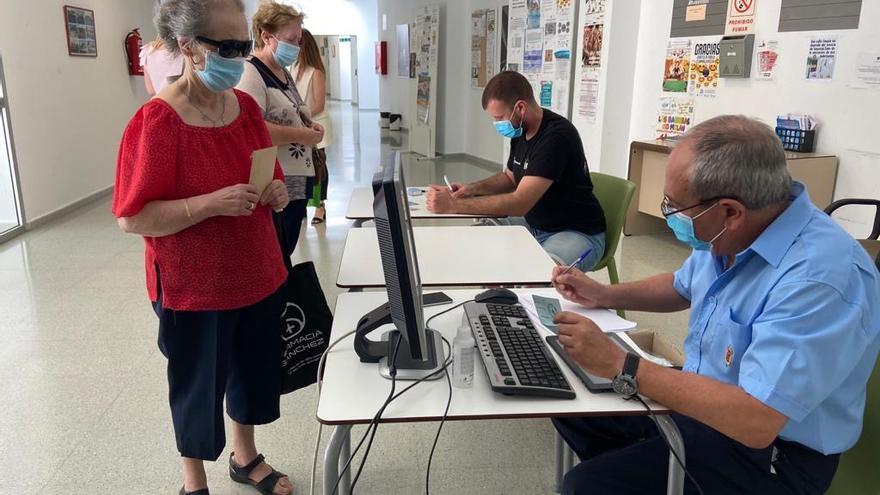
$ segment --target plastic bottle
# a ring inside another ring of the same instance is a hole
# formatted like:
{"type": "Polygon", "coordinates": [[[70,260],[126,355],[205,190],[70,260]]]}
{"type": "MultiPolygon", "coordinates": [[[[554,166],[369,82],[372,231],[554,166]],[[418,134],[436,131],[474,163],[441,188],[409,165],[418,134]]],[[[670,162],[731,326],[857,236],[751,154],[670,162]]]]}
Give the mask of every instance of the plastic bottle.
{"type": "Polygon", "coordinates": [[[453,340],[452,384],[459,388],[469,388],[473,385],[475,361],[476,345],[469,326],[464,326],[459,328],[456,336],[453,340]]]}

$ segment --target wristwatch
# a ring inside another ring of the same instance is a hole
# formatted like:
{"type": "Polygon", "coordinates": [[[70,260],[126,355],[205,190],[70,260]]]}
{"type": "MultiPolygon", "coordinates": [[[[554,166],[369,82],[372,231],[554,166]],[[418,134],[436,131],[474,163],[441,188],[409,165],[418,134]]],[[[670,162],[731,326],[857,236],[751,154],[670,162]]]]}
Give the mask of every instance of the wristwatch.
{"type": "Polygon", "coordinates": [[[612,381],[612,386],[613,390],[628,400],[638,393],[638,385],[636,376],[640,359],[638,355],[632,352],[628,352],[625,358],[623,369],[612,381]]]}

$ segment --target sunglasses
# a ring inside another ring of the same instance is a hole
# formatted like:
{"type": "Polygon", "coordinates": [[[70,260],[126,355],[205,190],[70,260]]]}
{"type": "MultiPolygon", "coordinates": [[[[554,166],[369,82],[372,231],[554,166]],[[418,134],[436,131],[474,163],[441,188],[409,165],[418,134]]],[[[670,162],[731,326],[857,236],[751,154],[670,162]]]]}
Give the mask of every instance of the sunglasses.
{"type": "Polygon", "coordinates": [[[224,58],[228,58],[247,57],[251,53],[253,46],[253,40],[248,40],[244,41],[238,40],[223,40],[219,41],[201,36],[196,36],[197,41],[208,44],[218,49],[218,54],[224,58]]]}

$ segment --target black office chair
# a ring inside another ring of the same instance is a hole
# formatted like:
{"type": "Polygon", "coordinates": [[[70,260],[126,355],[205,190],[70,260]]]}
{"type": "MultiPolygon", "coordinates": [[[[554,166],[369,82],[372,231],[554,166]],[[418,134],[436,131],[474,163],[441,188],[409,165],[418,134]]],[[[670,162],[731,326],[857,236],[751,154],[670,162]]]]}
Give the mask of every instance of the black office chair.
{"type": "Polygon", "coordinates": [[[880,210],[880,200],[859,198],[849,198],[835,201],[830,204],[824,211],[830,215],[836,210],[841,207],[850,205],[875,206],[875,213],[873,225],[871,233],[866,239],[860,241],[871,256],[875,256],[875,264],[880,271],[880,239],[880,210]]]}

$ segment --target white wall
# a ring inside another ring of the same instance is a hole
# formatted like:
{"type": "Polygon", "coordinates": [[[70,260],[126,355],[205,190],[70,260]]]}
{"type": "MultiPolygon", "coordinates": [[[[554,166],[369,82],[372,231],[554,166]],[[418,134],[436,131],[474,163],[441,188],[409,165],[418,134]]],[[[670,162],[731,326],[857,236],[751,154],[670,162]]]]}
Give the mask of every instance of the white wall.
{"type": "Polygon", "coordinates": [[[18,0],[0,0],[0,49],[3,55],[9,101],[26,221],[30,222],[113,185],[118,144],[124,127],[137,108],[147,100],[142,77],[129,77],[122,45],[125,34],[133,27],[140,27],[142,36],[148,40],[156,36],[152,21],[152,0],[80,0],[75,5],[95,11],[98,58],[68,57],[62,6],[70,2],[59,0],[22,1],[18,0]]]}
{"type": "MultiPolygon", "coordinates": [[[[880,1],[862,2],[860,29],[828,32],[839,36],[838,59],[833,82],[805,82],[804,73],[808,42],[811,35],[820,33],[777,33],[781,0],[763,0],[757,3],[756,28],[757,37],[768,36],[779,40],[778,76],[774,82],[747,80],[722,79],[717,99],[697,98],[696,121],[703,121],[716,115],[728,113],[747,114],[774,126],[776,114],[792,112],[805,112],[816,116],[821,123],[817,136],[816,151],[838,155],[840,162],[835,198],[852,197],[880,198],[877,186],[880,182],[880,142],[877,138],[877,131],[880,127],[880,91],[849,89],[858,51],[880,51],[880,32],[876,28],[880,20],[880,1]]],[[[656,113],[672,10],[673,0],[642,1],[631,130],[632,139],[651,138],[656,113]]],[[[864,236],[874,211],[850,207],[838,220],[855,235],[864,236]]]]}
{"type": "MultiPolygon", "coordinates": [[[[284,2],[302,9],[306,15],[304,26],[314,34],[323,35],[357,35],[358,87],[358,103],[361,109],[379,109],[379,80],[374,71],[374,45],[378,35],[376,22],[377,0],[283,0],[284,2]]],[[[247,0],[254,5],[249,5],[249,12],[254,12],[258,0],[247,0]]]]}

